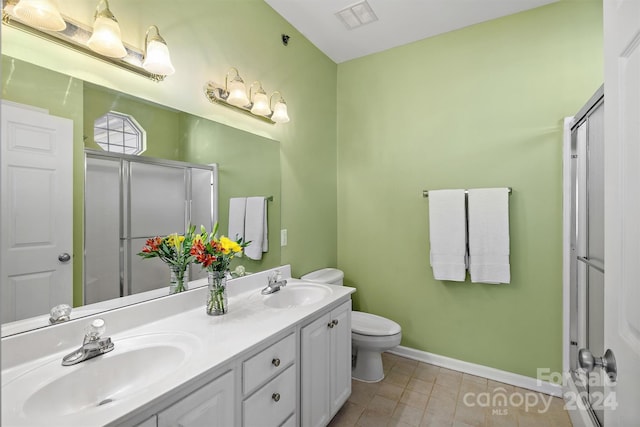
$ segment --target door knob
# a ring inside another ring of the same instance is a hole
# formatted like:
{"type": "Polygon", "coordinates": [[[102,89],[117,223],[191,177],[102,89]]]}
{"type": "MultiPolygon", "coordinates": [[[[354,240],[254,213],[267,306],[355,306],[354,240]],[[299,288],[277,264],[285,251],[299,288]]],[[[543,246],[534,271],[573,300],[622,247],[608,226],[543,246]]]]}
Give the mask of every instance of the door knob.
{"type": "Polygon", "coordinates": [[[70,254],[65,252],[66,253],[63,253],[58,256],[58,260],[63,263],[69,262],[71,259],[71,258],[70,254]]]}
{"type": "Polygon", "coordinates": [[[617,378],[617,367],[614,355],[611,349],[607,349],[603,357],[594,357],[590,350],[584,348],[579,350],[578,357],[579,366],[588,373],[592,372],[597,367],[602,368],[608,376],[611,381],[615,382],[617,378]]]}

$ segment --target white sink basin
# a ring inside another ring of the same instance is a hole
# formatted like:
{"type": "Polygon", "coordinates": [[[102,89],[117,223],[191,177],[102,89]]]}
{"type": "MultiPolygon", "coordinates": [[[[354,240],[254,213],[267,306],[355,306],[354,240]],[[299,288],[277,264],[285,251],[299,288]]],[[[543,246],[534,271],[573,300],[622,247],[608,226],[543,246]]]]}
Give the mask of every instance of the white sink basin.
{"type": "Polygon", "coordinates": [[[72,366],[65,367],[61,365],[61,356],[30,369],[2,387],[2,403],[5,408],[15,408],[26,417],[64,416],[82,413],[89,415],[94,411],[109,410],[133,395],[144,392],[158,382],[175,373],[187,362],[189,357],[199,347],[199,341],[195,336],[181,333],[156,333],[113,340],[115,345],[114,350],[108,353],[72,366]]]}
{"type": "Polygon", "coordinates": [[[278,291],[265,297],[264,304],[273,308],[291,308],[313,304],[331,295],[332,291],[330,287],[320,284],[313,284],[297,283],[295,282],[282,288],[278,291]]]}

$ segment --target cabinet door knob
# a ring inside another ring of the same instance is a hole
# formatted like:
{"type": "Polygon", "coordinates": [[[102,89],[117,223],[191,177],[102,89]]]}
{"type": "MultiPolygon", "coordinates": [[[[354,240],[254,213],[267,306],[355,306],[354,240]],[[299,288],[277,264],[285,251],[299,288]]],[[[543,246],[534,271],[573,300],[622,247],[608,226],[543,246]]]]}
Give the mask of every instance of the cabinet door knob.
{"type": "Polygon", "coordinates": [[[338,319],[334,319],[332,322],[335,327],[336,324],[337,326],[339,322],[338,319]]]}
{"type": "Polygon", "coordinates": [[[335,324],[333,322],[329,322],[327,326],[330,328],[334,328],[335,324]]]}
{"type": "Polygon", "coordinates": [[[272,360],[272,364],[276,367],[279,367],[281,362],[279,358],[275,358],[272,360]]]}
{"type": "Polygon", "coordinates": [[[272,394],[272,399],[276,402],[278,402],[280,399],[280,394],[276,392],[272,394]]]}

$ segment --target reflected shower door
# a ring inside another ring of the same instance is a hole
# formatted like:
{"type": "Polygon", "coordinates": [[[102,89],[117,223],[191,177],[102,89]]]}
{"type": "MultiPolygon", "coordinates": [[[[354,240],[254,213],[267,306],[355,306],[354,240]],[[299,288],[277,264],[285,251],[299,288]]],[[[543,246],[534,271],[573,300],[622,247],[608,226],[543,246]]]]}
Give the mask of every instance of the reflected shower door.
{"type": "MultiPolygon", "coordinates": [[[[188,224],[203,225],[210,231],[218,218],[217,201],[217,165],[201,165],[86,150],[85,207],[85,304],[93,303],[165,287],[168,291],[170,274],[168,266],[159,259],[143,259],[137,255],[142,249],[147,239],[174,233],[183,234],[188,224]]],[[[192,266],[190,280],[206,277],[199,266],[192,266]]]]}

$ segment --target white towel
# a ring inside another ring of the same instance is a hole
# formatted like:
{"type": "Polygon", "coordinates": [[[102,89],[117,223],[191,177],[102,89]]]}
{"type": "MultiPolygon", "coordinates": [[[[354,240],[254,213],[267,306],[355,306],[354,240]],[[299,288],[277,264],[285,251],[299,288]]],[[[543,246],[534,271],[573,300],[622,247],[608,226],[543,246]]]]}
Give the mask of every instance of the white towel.
{"type": "Polygon", "coordinates": [[[466,231],[465,208],[465,190],[457,189],[455,190],[439,190],[429,191],[430,254],[430,260],[434,276],[436,280],[464,281],[466,277],[466,231]]]}
{"type": "Polygon", "coordinates": [[[227,236],[231,239],[236,240],[240,238],[244,239],[245,231],[245,221],[246,203],[247,199],[243,197],[238,198],[230,198],[229,209],[229,223],[227,236]]]}
{"type": "Polygon", "coordinates": [[[469,269],[472,283],[510,283],[509,249],[510,245],[509,230],[509,188],[487,188],[469,190],[468,200],[469,220],[469,269]]]}
{"type": "Polygon", "coordinates": [[[246,202],[245,225],[245,241],[251,241],[250,245],[245,248],[245,255],[251,259],[258,260],[262,259],[262,253],[268,251],[268,233],[266,197],[248,197],[246,202]]]}

